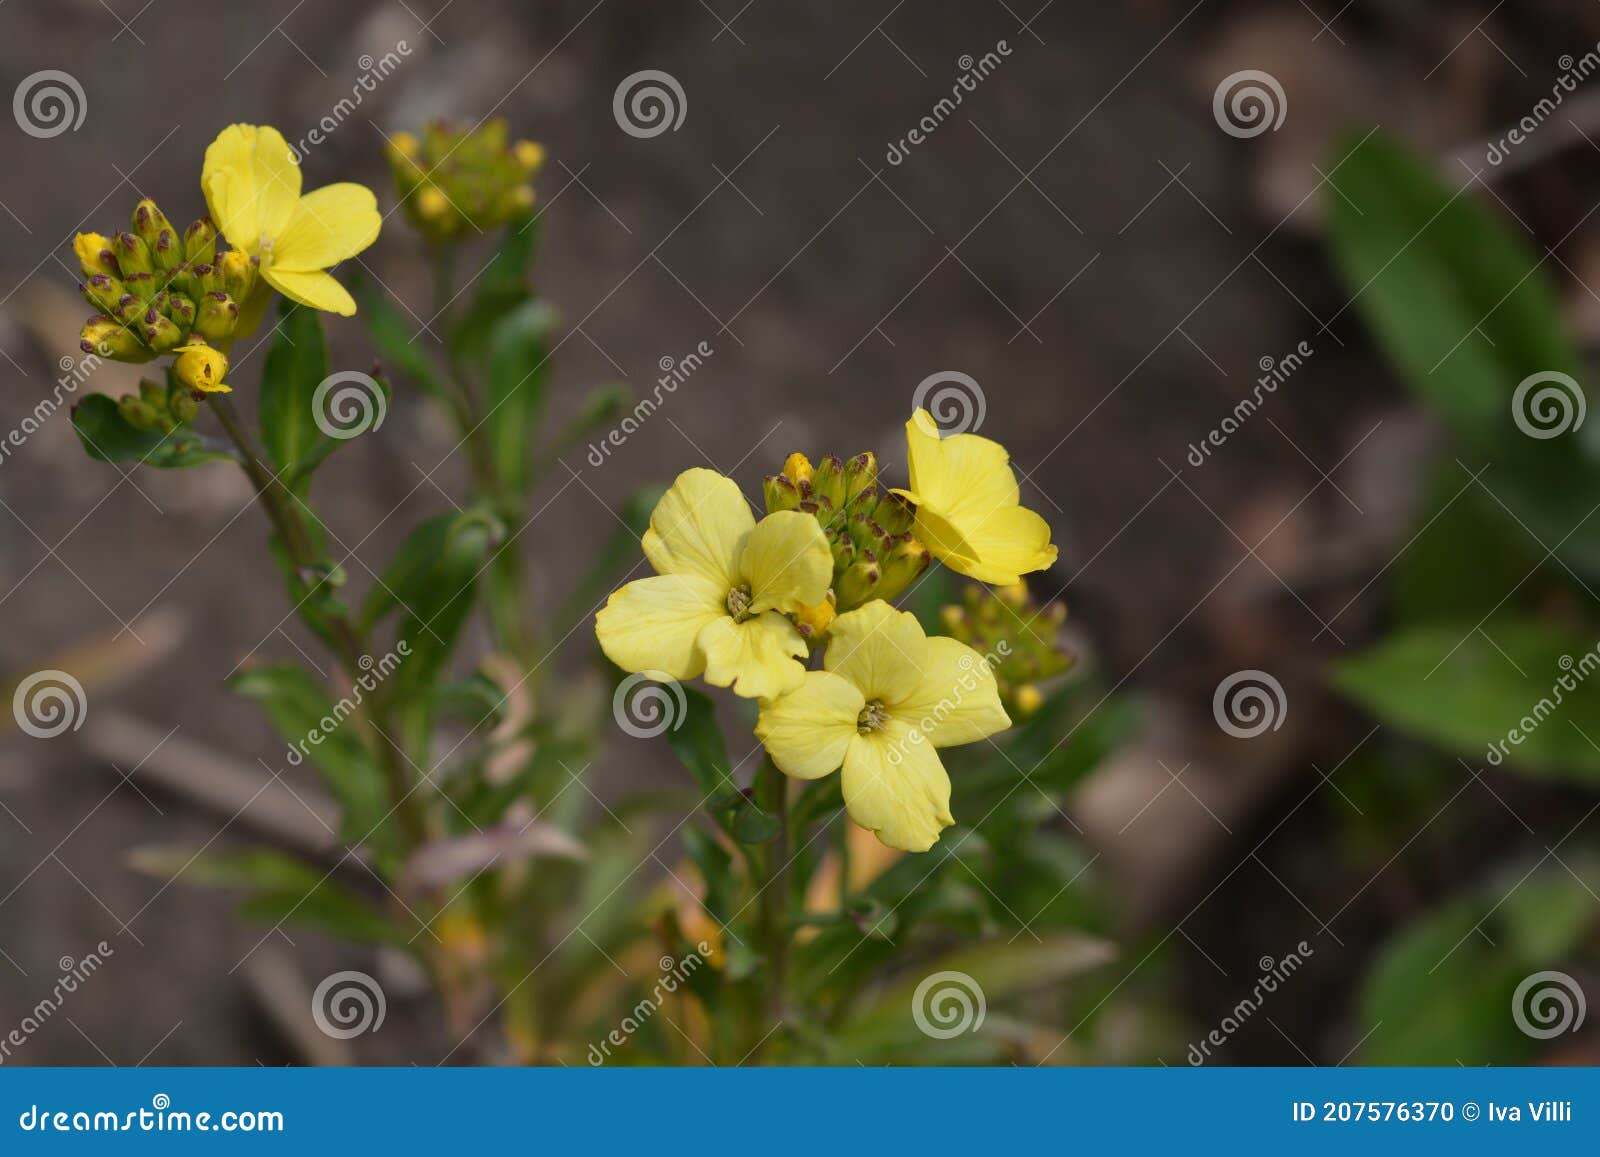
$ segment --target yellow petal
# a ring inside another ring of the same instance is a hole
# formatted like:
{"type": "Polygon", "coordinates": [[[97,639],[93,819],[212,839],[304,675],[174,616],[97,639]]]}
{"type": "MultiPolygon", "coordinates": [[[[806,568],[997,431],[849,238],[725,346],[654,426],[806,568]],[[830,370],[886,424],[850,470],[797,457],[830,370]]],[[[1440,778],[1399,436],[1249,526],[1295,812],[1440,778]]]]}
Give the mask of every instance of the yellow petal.
{"type": "Polygon", "coordinates": [[[914,728],[938,748],[974,742],[1008,728],[1012,724],[1000,701],[993,670],[983,656],[973,648],[952,638],[929,637],[919,684],[907,699],[891,707],[893,718],[914,728]]]}
{"type": "Polygon", "coordinates": [[[695,639],[712,619],[725,615],[725,591],[714,583],[689,575],[654,576],[629,583],[611,595],[606,607],[596,616],[596,635],[605,654],[614,664],[630,672],[658,671],[679,682],[698,676],[705,665],[695,639]]]}
{"type": "Polygon", "coordinates": [[[281,269],[304,271],[325,269],[362,251],[376,240],[382,221],[375,196],[370,189],[356,183],[339,183],[315,190],[299,199],[287,225],[274,241],[271,264],[281,269]]]}
{"type": "Polygon", "coordinates": [[[858,689],[846,679],[827,671],[808,671],[800,688],[762,706],[755,732],[779,769],[789,776],[805,779],[817,779],[841,767],[850,741],[857,737],[857,720],[866,702],[858,689]]]}
{"type": "Polygon", "coordinates": [[[841,787],[848,814],[855,823],[876,833],[881,842],[891,847],[917,852],[929,850],[944,828],[955,822],[949,811],[951,784],[933,745],[914,736],[907,726],[893,721],[884,729],[867,736],[856,735],[845,754],[841,787]]]}
{"type": "Polygon", "coordinates": [[[1050,527],[1040,515],[1021,506],[1008,506],[965,522],[943,518],[931,509],[919,507],[916,514],[916,535],[938,559],[955,571],[981,582],[999,585],[1017,584],[1024,574],[1049,568],[1056,560],[1057,548],[1050,543],[1050,527]]]}
{"type": "Polygon", "coordinates": [[[824,668],[846,678],[861,691],[866,700],[892,704],[908,699],[918,685],[927,642],[924,632],[913,615],[897,611],[881,600],[873,600],[860,608],[838,616],[830,628],[830,641],[824,660],[824,668]]]}
{"type": "Polygon", "coordinates": [[[919,409],[906,424],[911,498],[952,517],[965,512],[986,513],[1002,507],[1018,505],[1020,495],[1007,450],[998,443],[974,434],[960,434],[942,439],[928,411],[919,409]]]}
{"type": "Polygon", "coordinates": [[[275,237],[287,226],[301,193],[301,173],[288,144],[275,127],[234,124],[223,130],[207,149],[202,174],[202,186],[212,218],[231,245],[256,255],[262,236],[275,237]]]}
{"type": "Polygon", "coordinates": [[[353,316],[356,312],[356,304],[345,288],[329,274],[321,271],[296,271],[264,265],[261,275],[271,286],[290,299],[312,308],[345,316],[353,316]]]}
{"type": "Polygon", "coordinates": [[[800,686],[805,676],[805,668],[798,660],[809,653],[806,644],[790,621],[776,612],[768,612],[738,623],[725,614],[707,623],[698,636],[697,642],[705,662],[704,678],[711,685],[731,688],[739,696],[764,699],[775,698],[800,686]]]}
{"type": "Polygon", "coordinates": [[[753,613],[773,609],[785,612],[794,612],[824,602],[833,573],[833,559],[827,538],[815,516],[797,511],[780,511],[762,519],[745,540],[739,563],[740,579],[751,588],[753,613]]]}
{"type": "Polygon", "coordinates": [[[643,551],[659,574],[689,573],[721,584],[724,595],[739,583],[736,566],[741,544],[756,522],[736,483],[713,470],[696,467],[681,473],[651,514],[650,527],[642,539],[643,551]]]}

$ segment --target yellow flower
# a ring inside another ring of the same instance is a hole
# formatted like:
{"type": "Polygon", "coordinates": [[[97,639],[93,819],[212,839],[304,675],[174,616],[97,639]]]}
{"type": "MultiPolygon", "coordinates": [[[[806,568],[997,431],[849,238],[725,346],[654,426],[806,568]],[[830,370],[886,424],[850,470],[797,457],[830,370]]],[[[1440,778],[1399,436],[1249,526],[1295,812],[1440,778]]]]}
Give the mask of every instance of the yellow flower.
{"type": "Polygon", "coordinates": [[[843,766],[842,795],[852,821],[875,832],[884,845],[909,851],[927,851],[954,820],[949,811],[951,784],[935,749],[977,741],[1010,726],[988,664],[977,651],[950,638],[926,636],[914,616],[875,600],[834,620],[822,671],[808,671],[800,688],[762,707],[755,732],[780,770],[793,778],[818,779],[843,766]]]}
{"type": "Polygon", "coordinates": [[[213,219],[233,247],[259,260],[261,277],[283,295],[306,306],[349,316],[357,310],[349,293],[326,272],[327,268],[364,250],[378,237],[381,221],[374,193],[357,183],[331,184],[302,196],[300,167],[284,137],[273,127],[236,124],[224,129],[206,151],[201,184],[213,219]]]}
{"type": "Polygon", "coordinates": [[[907,424],[910,488],[893,491],[916,504],[914,536],[951,569],[978,581],[993,584],[1016,584],[1023,574],[1048,568],[1057,557],[1049,526],[1037,513],[1021,506],[1019,488],[1003,445],[971,433],[942,438],[928,411],[919,408],[907,424]]]}
{"type": "Polygon", "coordinates": [[[778,512],[756,522],[736,483],[714,471],[697,467],[682,473],[654,509],[641,546],[658,575],[630,583],[614,593],[596,619],[596,634],[607,657],[627,671],[657,673],[680,682],[703,674],[709,684],[731,688],[740,696],[768,698],[796,688],[803,679],[807,645],[787,614],[824,601],[834,565],[828,542],[815,517],[795,511],[778,512]]]}
{"type": "Polygon", "coordinates": [[[208,393],[230,393],[232,388],[223,381],[229,367],[228,359],[222,352],[201,342],[177,347],[175,352],[179,354],[173,365],[173,372],[180,382],[192,389],[208,393]]]}

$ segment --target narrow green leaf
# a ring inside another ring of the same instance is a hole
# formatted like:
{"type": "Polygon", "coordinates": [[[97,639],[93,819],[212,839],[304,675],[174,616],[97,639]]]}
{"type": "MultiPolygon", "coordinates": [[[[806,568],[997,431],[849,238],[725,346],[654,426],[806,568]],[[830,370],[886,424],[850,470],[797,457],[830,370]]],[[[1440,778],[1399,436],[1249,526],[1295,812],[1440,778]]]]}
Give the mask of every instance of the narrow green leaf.
{"type": "Polygon", "coordinates": [[[401,597],[406,612],[398,637],[408,642],[411,652],[391,680],[395,697],[410,698],[426,690],[446,664],[473,605],[477,579],[489,550],[502,537],[500,525],[477,511],[448,516],[447,530],[432,563],[394,589],[401,597]]]}
{"type": "MultiPolygon", "coordinates": [[[[327,438],[316,425],[313,403],[314,391],[328,377],[328,354],[324,335],[317,311],[282,300],[279,321],[263,365],[259,409],[263,443],[269,459],[288,476],[296,475],[312,454],[314,445],[327,438]]],[[[300,474],[301,486],[308,476],[300,474]]]]}
{"type": "Polygon", "coordinates": [[[452,326],[447,340],[455,357],[475,363],[483,359],[493,330],[499,319],[530,296],[529,281],[531,267],[536,253],[540,229],[540,219],[536,217],[507,225],[493,259],[478,281],[472,301],[452,326]]]}
{"type": "Polygon", "coordinates": [[[190,428],[181,428],[171,434],[140,430],[128,424],[122,416],[114,399],[102,394],[89,394],[72,409],[72,424],[89,457],[108,462],[140,462],[158,468],[184,468],[214,461],[231,460],[233,456],[225,450],[214,445],[190,428]]]}
{"type": "Polygon", "coordinates": [[[505,314],[494,326],[490,343],[489,385],[484,420],[484,431],[495,466],[495,474],[511,494],[521,494],[527,487],[529,454],[535,441],[545,395],[550,345],[557,323],[556,311],[536,299],[529,299],[505,314]]]}

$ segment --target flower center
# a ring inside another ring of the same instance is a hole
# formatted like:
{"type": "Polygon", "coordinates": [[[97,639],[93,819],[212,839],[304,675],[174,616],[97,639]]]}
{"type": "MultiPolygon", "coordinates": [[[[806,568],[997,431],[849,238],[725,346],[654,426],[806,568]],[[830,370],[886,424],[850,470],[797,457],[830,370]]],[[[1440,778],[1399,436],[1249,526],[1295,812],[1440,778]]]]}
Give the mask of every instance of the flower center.
{"type": "Polygon", "coordinates": [[[726,606],[729,614],[736,623],[746,621],[750,616],[750,608],[752,601],[752,593],[749,585],[745,584],[730,590],[726,599],[726,606]]]}
{"type": "Polygon", "coordinates": [[[889,719],[889,713],[882,703],[877,700],[867,703],[858,716],[857,724],[858,734],[866,735],[884,728],[889,719]]]}

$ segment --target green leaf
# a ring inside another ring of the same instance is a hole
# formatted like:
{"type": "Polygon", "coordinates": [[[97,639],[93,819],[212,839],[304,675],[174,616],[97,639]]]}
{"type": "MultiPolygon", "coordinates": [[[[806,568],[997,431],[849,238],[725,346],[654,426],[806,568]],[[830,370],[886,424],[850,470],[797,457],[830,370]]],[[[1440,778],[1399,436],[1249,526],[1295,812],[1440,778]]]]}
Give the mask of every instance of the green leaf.
{"type": "Polygon", "coordinates": [[[686,851],[705,882],[706,889],[702,903],[707,914],[721,926],[726,926],[736,911],[736,897],[739,881],[733,870],[731,853],[717,839],[701,828],[690,824],[682,829],[682,837],[686,851]]]}
{"type": "Polygon", "coordinates": [[[289,921],[311,925],[345,938],[372,943],[403,943],[407,937],[378,909],[341,884],[335,883],[326,871],[280,852],[267,849],[252,849],[235,852],[213,852],[175,847],[136,848],[130,858],[135,869],[165,882],[177,879],[205,886],[243,886],[253,893],[239,909],[246,918],[272,924],[289,921]]]}
{"type": "Polygon", "coordinates": [[[247,667],[229,681],[233,690],[259,703],[290,746],[290,763],[309,762],[320,770],[343,810],[342,837],[349,841],[364,840],[386,846],[381,827],[390,809],[384,775],[360,736],[360,724],[350,718],[360,710],[361,695],[368,694],[358,686],[337,703],[309,673],[291,663],[247,667]]]}
{"type": "Polygon", "coordinates": [[[1600,753],[1583,732],[1600,742],[1600,679],[1588,680],[1600,666],[1593,640],[1530,620],[1490,620],[1477,629],[1470,624],[1428,625],[1402,631],[1374,647],[1331,667],[1331,683],[1381,720],[1470,759],[1592,784],[1600,782],[1600,753]]]}
{"type": "MultiPolygon", "coordinates": [[[[1525,1063],[1539,1043],[1519,1029],[1512,1010],[1518,986],[1534,973],[1558,967],[1596,924],[1591,891],[1597,880],[1596,864],[1582,857],[1570,861],[1578,878],[1559,865],[1547,864],[1532,871],[1514,864],[1477,889],[1458,896],[1404,928],[1383,947],[1364,980],[1360,1002],[1363,1031],[1371,1030],[1362,1047],[1362,1063],[1380,1065],[1472,1065],[1525,1063]]],[[[1531,1009],[1526,998],[1520,1005],[1525,1016],[1531,1009]]]]}
{"type": "Polygon", "coordinates": [[[730,796],[739,794],[739,789],[731,778],[731,767],[722,733],[716,721],[714,702],[705,694],[681,684],[672,684],[673,692],[682,705],[681,718],[665,733],[669,746],[693,777],[703,799],[726,805],[732,802],[730,796]]]}
{"type": "Polygon", "coordinates": [[[398,634],[410,646],[410,653],[391,679],[394,696],[406,699],[427,690],[447,662],[473,606],[477,579],[490,549],[503,536],[500,525],[480,512],[469,511],[449,516],[443,538],[430,564],[403,578],[401,585],[392,589],[407,611],[398,634]]]}
{"type": "Polygon", "coordinates": [[[420,332],[414,333],[389,293],[373,278],[361,276],[353,280],[351,290],[359,304],[358,315],[365,323],[371,341],[385,363],[395,368],[435,398],[443,400],[447,394],[442,374],[424,348],[420,332]]]}
{"type": "Polygon", "coordinates": [[[282,300],[279,319],[263,366],[259,406],[263,443],[269,459],[288,477],[294,476],[301,487],[310,476],[302,470],[319,442],[328,440],[315,423],[313,397],[318,386],[328,377],[328,356],[324,333],[316,310],[282,300]]]}
{"type": "Polygon", "coordinates": [[[159,468],[182,468],[233,458],[230,453],[213,445],[190,428],[181,428],[170,434],[136,429],[123,418],[114,399],[104,394],[89,394],[72,409],[72,424],[89,457],[108,462],[135,461],[159,468]]]}
{"type": "Polygon", "coordinates": [[[492,332],[501,317],[531,296],[528,282],[540,231],[540,218],[534,218],[509,224],[490,263],[478,281],[475,295],[471,303],[452,326],[447,339],[454,356],[476,363],[482,360],[492,332]]]}
{"type": "Polygon", "coordinates": [[[363,604],[360,621],[361,630],[365,634],[386,615],[401,605],[409,606],[421,596],[421,591],[442,554],[458,515],[447,513],[430,518],[417,526],[403,542],[381,577],[369,591],[363,604]]]}
{"type": "MultiPolygon", "coordinates": [[[[1481,206],[1465,172],[1447,174],[1455,187],[1447,186],[1429,165],[1379,133],[1352,146],[1335,168],[1336,195],[1328,197],[1331,251],[1358,308],[1410,389],[1438,413],[1466,446],[1494,464],[1483,480],[1529,530],[1580,569],[1600,574],[1600,519],[1585,521],[1600,490],[1600,468],[1593,448],[1600,425],[1546,439],[1526,435],[1512,412],[1518,387],[1537,374],[1575,376],[1580,362],[1562,326],[1558,297],[1543,258],[1512,224],[1481,206]]],[[[1525,424],[1533,392],[1516,407],[1525,424]]]]}
{"type": "Polygon", "coordinates": [[[557,321],[557,312],[536,299],[529,299],[505,314],[493,329],[490,344],[489,386],[484,419],[485,435],[495,467],[495,475],[511,494],[520,494],[527,488],[529,451],[534,443],[545,394],[550,343],[557,321]]]}
{"type": "Polygon", "coordinates": [[[1474,622],[1492,613],[1510,614],[1537,606],[1549,592],[1540,576],[1529,579],[1540,557],[1530,553],[1531,541],[1454,460],[1441,467],[1424,509],[1418,534],[1396,562],[1393,594],[1396,616],[1404,623],[1474,622]]]}

